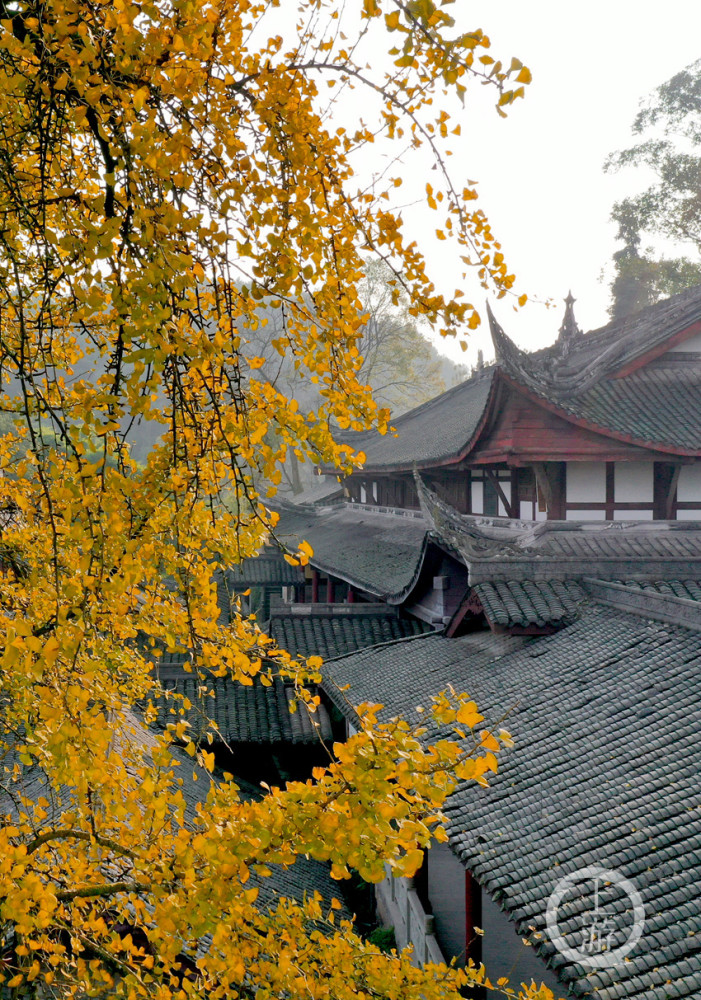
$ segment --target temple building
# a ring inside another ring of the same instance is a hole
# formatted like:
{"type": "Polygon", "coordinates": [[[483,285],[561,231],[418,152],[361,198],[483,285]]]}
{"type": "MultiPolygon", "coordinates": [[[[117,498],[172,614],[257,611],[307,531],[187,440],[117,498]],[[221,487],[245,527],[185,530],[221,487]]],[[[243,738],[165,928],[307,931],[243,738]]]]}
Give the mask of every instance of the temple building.
{"type": "Polygon", "coordinates": [[[701,515],[701,288],[694,288],[586,335],[577,327],[571,295],[567,300],[564,318],[555,344],[529,355],[514,345],[490,311],[489,322],[497,360],[466,381],[395,420],[396,433],[382,437],[371,431],[348,439],[367,456],[363,468],[344,483],[350,499],[372,505],[416,509],[419,505],[412,474],[416,468],[430,487],[461,512],[533,520],[693,519],[701,515]]]}
{"type": "Polygon", "coordinates": [[[310,651],[323,643],[323,617],[386,610],[395,630],[356,633],[355,648],[327,645],[322,688],[333,733],[353,732],[361,702],[382,703],[385,716],[417,719],[415,709],[449,686],[474,698],[491,727],[503,719],[516,744],[505,751],[487,789],[460,785],[447,804],[449,844],[432,846],[414,880],[388,879],[378,887],[378,907],[401,945],[412,944],[416,961],[484,961],[493,980],[545,981],[557,995],[623,1000],[662,1000],[701,997],[701,357],[701,288],[695,288],[586,335],[578,329],[570,296],[555,345],[528,355],[516,347],[489,314],[497,361],[452,390],[396,419],[394,434],[353,434],[352,443],[367,456],[363,469],[344,480],[342,500],[330,479],[301,503],[281,502],[277,539],[293,550],[304,538],[314,550],[309,564],[282,593],[284,628],[305,622],[295,641],[310,651]]]}

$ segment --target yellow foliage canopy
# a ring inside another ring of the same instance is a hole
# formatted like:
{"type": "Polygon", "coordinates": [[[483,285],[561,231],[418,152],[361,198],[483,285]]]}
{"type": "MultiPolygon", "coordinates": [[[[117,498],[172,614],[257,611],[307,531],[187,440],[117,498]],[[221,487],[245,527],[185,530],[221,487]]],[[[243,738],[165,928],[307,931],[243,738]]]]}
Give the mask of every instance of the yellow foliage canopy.
{"type": "MultiPolygon", "coordinates": [[[[1,982],[13,990],[61,995],[349,997],[356,994],[452,998],[476,972],[420,971],[359,941],[348,924],[319,930],[321,902],[283,903],[272,914],[257,906],[249,875],[305,855],[330,862],[339,879],[352,867],[377,880],[386,861],[397,872],[411,872],[419,849],[440,833],[440,809],[457,772],[479,781],[494,767],[493,740],[479,737],[469,757],[449,738],[427,749],[405,723],[380,723],[369,710],[361,731],[311,780],[245,803],[228,777],[208,786],[212,755],[189,739],[187,724],[176,715],[168,737],[155,737],[130,711],[154,696],[150,648],[185,652],[199,677],[226,676],[249,681],[265,663],[302,680],[317,670],[317,660],[302,670],[243,617],[220,626],[212,573],[257,551],[275,524],[256,487],[275,482],[287,450],[347,469],[363,459],[333,440],[331,425],[386,428],[386,418],[357,379],[362,308],[357,289],[369,253],[387,260],[418,313],[447,331],[477,323],[473,306],[437,294],[421,257],[379,189],[370,194],[354,183],[351,156],[375,137],[368,125],[351,134],[330,124],[318,92],[325,82],[365,88],[378,99],[378,133],[434,151],[439,177],[432,195],[460,252],[503,292],[513,283],[484,215],[450,183],[441,152],[448,116],[431,108],[449,87],[461,95],[471,76],[493,84],[500,109],[521,94],[527,70],[493,61],[484,33],[455,34],[443,3],[365,2],[353,29],[359,39],[372,31],[390,52],[387,72],[357,63],[334,2],[299,0],[296,5],[244,0],[0,0],[0,314],[2,525],[0,792],[5,815],[0,837],[1,982]],[[285,327],[277,348],[292,355],[301,373],[323,385],[320,407],[305,413],[266,379],[246,337],[271,305],[283,308],[285,327]],[[167,748],[175,740],[199,760],[202,802],[188,802],[178,773],[196,766],[167,748]],[[139,421],[153,429],[154,446],[137,462],[130,447],[139,421]],[[277,21],[296,14],[281,35],[277,21]]],[[[448,701],[436,707],[441,723],[476,725],[477,709],[448,701]]]]}

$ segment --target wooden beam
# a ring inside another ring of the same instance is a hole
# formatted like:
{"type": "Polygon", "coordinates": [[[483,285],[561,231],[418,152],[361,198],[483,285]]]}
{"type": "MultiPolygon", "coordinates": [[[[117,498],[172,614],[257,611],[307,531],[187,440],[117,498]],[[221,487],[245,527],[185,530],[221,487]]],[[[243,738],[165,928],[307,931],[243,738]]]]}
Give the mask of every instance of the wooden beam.
{"type": "Polygon", "coordinates": [[[511,504],[500,484],[498,477],[492,469],[485,468],[485,473],[494,486],[498,496],[501,500],[508,517],[513,517],[514,515],[511,511],[511,504]]]}
{"type": "Polygon", "coordinates": [[[546,512],[552,507],[552,491],[550,482],[544,462],[537,462],[532,465],[535,474],[538,505],[538,510],[542,512],[546,512]]]}
{"type": "Polygon", "coordinates": [[[540,498],[541,494],[545,500],[548,519],[563,520],[566,516],[565,512],[566,508],[565,485],[566,468],[564,462],[534,462],[533,467],[536,478],[536,485],[539,496],[539,510],[543,510],[540,498]]]}
{"type": "Polygon", "coordinates": [[[676,464],[671,477],[665,501],[665,520],[669,520],[673,518],[674,514],[674,508],[679,477],[681,470],[681,464],[676,464]]]}
{"type": "Polygon", "coordinates": [[[469,614],[473,619],[484,616],[484,610],[480,601],[471,588],[453,616],[446,629],[445,634],[448,639],[454,637],[465,619],[469,614]]]}

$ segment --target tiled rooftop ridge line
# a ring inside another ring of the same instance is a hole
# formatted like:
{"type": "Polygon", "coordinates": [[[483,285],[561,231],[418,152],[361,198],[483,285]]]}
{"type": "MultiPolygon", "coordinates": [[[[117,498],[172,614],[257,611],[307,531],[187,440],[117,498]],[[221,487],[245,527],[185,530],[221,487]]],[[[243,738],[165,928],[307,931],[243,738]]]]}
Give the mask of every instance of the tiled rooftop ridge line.
{"type": "Polygon", "coordinates": [[[285,500],[279,499],[271,504],[273,509],[280,508],[287,510],[302,512],[312,515],[317,514],[321,516],[328,510],[338,511],[340,509],[349,509],[356,513],[365,511],[373,515],[388,515],[404,519],[410,519],[424,521],[425,517],[423,511],[403,508],[360,503],[344,500],[334,504],[300,504],[285,500]]]}
{"type": "Polygon", "coordinates": [[[416,481],[419,498],[431,529],[430,537],[459,557],[467,565],[470,585],[500,581],[535,580],[540,581],[590,578],[620,580],[635,577],[651,580],[701,578],[701,521],[553,521],[531,522],[505,518],[497,519],[461,514],[436,495],[417,474],[416,481]]]}
{"type": "Polygon", "coordinates": [[[379,617],[398,616],[398,609],[394,606],[381,603],[312,603],[286,603],[279,599],[271,601],[271,617],[298,617],[302,616],[325,617],[349,616],[356,617],[379,617]]]}
{"type": "Polygon", "coordinates": [[[696,631],[701,631],[701,603],[693,600],[655,591],[616,581],[608,581],[586,577],[583,581],[584,588],[597,603],[607,605],[626,612],[677,625],[696,631]]]}
{"type": "Polygon", "coordinates": [[[488,307],[488,315],[491,334],[499,366],[539,393],[555,398],[582,394],[608,375],[614,374],[647,351],[679,335],[698,321],[701,314],[701,285],[641,310],[622,321],[616,319],[593,333],[577,336],[573,350],[563,352],[558,342],[533,354],[523,351],[506,334],[488,307]]]}

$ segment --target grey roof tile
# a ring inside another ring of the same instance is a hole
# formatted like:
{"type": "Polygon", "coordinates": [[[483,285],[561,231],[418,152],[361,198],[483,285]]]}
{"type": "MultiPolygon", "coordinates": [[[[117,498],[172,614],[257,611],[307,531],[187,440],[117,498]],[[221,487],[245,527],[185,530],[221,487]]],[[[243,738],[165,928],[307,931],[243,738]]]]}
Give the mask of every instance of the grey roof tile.
{"type": "Polygon", "coordinates": [[[378,511],[358,504],[344,503],[325,508],[300,508],[286,504],[279,507],[280,519],[276,528],[276,536],[294,550],[302,539],[308,541],[314,551],[310,562],[315,567],[390,603],[399,603],[415,583],[424,558],[427,530],[427,524],[420,515],[409,512],[378,511]]]}
{"type": "MultiPolygon", "coordinates": [[[[344,699],[385,703],[386,713],[417,719],[413,707],[450,684],[474,698],[490,723],[510,712],[506,725],[515,736],[515,748],[500,755],[500,769],[487,790],[463,785],[450,799],[446,810],[452,847],[490,892],[495,893],[522,935],[530,938],[539,954],[560,965],[544,932],[547,899],[561,876],[593,864],[616,869],[632,881],[643,898],[647,916],[643,936],[622,967],[594,971],[566,961],[558,973],[582,996],[597,987],[596,997],[665,1000],[673,982],[676,997],[698,998],[701,974],[701,633],[589,604],[575,623],[552,635],[538,638],[472,633],[457,640],[431,635],[340,658],[327,665],[325,686],[333,698],[334,682],[351,688],[337,703],[343,709],[344,699]]],[[[576,909],[567,911],[575,928],[578,918],[576,909]]]]}
{"type": "Polygon", "coordinates": [[[395,639],[418,635],[432,630],[430,626],[414,618],[401,618],[390,608],[385,608],[384,613],[362,613],[363,604],[338,608],[332,605],[325,609],[325,605],[293,606],[285,614],[272,611],[267,631],[278,645],[297,656],[321,656],[324,660],[395,639]],[[353,614],[341,614],[338,610],[352,610],[353,614]]]}
{"type": "Polygon", "coordinates": [[[562,627],[572,622],[577,617],[579,605],[585,600],[584,592],[576,581],[542,581],[525,580],[485,582],[476,585],[473,589],[480,601],[490,623],[505,627],[562,627]]]}
{"type": "Polygon", "coordinates": [[[618,581],[626,586],[645,591],[701,602],[701,581],[697,580],[633,580],[618,581]]]}
{"type": "Polygon", "coordinates": [[[701,449],[701,366],[692,364],[684,367],[678,366],[667,368],[652,365],[622,379],[603,379],[580,395],[569,395],[553,400],[566,412],[601,428],[649,445],[661,445],[685,453],[698,454],[701,449]]]}
{"type": "Polygon", "coordinates": [[[161,664],[159,669],[166,675],[160,680],[164,693],[155,701],[158,712],[156,723],[161,728],[177,719],[184,698],[193,706],[186,710],[183,717],[189,722],[196,734],[204,732],[207,718],[214,721],[223,740],[228,743],[284,744],[314,744],[332,737],[331,722],[325,707],[320,705],[313,715],[300,703],[293,713],[294,689],[277,677],[268,685],[256,676],[250,686],[224,678],[211,678],[204,682],[179,670],[169,670],[170,664],[161,664]]]}
{"type": "Polygon", "coordinates": [[[298,567],[291,566],[284,558],[281,552],[266,550],[265,553],[252,557],[246,558],[239,564],[229,569],[226,574],[226,583],[233,590],[239,592],[247,587],[265,585],[280,586],[299,583],[301,579],[298,567]]]}
{"type": "Polygon", "coordinates": [[[346,440],[356,449],[364,452],[366,456],[364,470],[370,472],[375,469],[385,472],[395,469],[412,469],[414,465],[430,464],[455,457],[461,453],[479,426],[488,400],[495,369],[489,368],[414,409],[396,418],[393,423],[396,433],[382,436],[373,430],[345,436],[346,440]]]}

